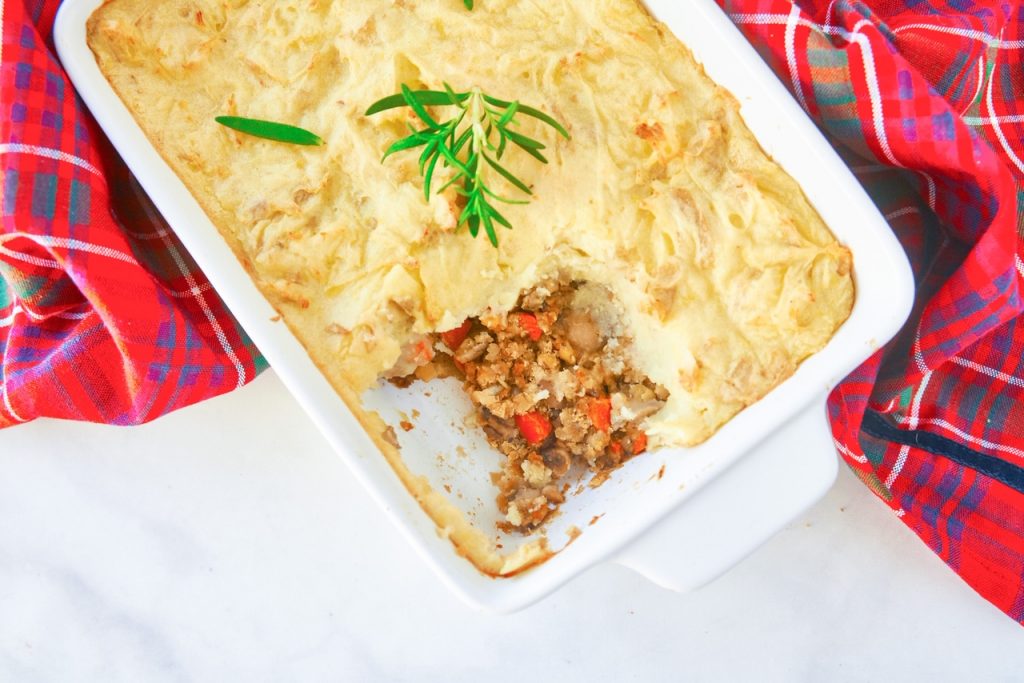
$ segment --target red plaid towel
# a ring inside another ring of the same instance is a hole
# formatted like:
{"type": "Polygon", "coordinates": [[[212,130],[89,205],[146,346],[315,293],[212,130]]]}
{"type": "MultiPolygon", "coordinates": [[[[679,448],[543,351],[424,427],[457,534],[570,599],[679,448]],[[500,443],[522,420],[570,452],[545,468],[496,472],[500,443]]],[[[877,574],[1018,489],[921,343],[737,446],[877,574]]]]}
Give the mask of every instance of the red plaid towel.
{"type": "Polygon", "coordinates": [[[3,4],[2,70],[0,74],[0,171],[3,191],[0,251],[0,427],[45,416],[121,424],[142,423],[181,407],[244,385],[264,366],[261,358],[178,241],[152,207],[75,96],[48,40],[58,0],[10,0],[3,4]]]}
{"type": "MultiPolygon", "coordinates": [[[[1016,323],[1022,310],[1018,232],[1024,225],[1024,7],[1020,0],[870,0],[719,0],[853,167],[893,226],[911,257],[918,280],[918,306],[904,333],[839,387],[829,401],[837,447],[856,473],[963,578],[1014,619],[1024,623],[1024,329],[1016,323]]],[[[243,384],[263,366],[256,353],[77,103],[45,40],[58,0],[8,0],[4,10],[0,129],[0,168],[3,174],[3,227],[0,231],[0,425],[47,415],[127,424],[139,422],[243,384]]]]}
{"type": "Polygon", "coordinates": [[[980,593],[1020,623],[1024,622],[1024,334],[1019,233],[1024,220],[1024,1],[1008,0],[921,0],[912,2],[831,0],[718,0],[829,137],[880,206],[911,258],[918,285],[917,308],[901,336],[842,383],[828,403],[837,447],[852,469],[946,562],[980,593]]]}

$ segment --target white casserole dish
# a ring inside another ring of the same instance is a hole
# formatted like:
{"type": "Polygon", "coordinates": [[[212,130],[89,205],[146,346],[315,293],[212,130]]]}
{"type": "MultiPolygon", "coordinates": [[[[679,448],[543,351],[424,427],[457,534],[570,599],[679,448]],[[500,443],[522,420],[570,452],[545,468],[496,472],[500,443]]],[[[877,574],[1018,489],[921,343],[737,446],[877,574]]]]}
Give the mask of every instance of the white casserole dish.
{"type": "MultiPolygon", "coordinates": [[[[647,7],[688,45],[711,77],[738,98],[744,118],[762,145],[798,182],[834,233],[853,253],[858,298],[850,318],[825,349],[807,360],[794,376],[731,421],[707,442],[695,448],[661,450],[630,462],[603,486],[570,499],[547,533],[556,555],[544,564],[510,578],[494,579],[482,574],[458,554],[406,490],[379,451],[259,291],[192,196],[158,154],[101,73],[86,42],[86,20],[104,0],[65,0],[56,19],[55,38],[58,53],[79,93],[149,195],[251,337],[342,458],[437,573],[461,597],[475,606],[509,612],[535,601],[594,564],[612,558],[637,569],[660,584],[683,590],[709,579],[752,550],[825,492],[836,475],[836,459],[825,421],[823,401],[830,388],[898,331],[912,307],[913,281],[903,250],[859,184],[790,95],[712,0],[650,0],[647,7]],[[570,544],[569,528],[583,529],[582,535],[570,544]]],[[[405,463],[414,473],[426,476],[437,491],[451,486],[451,500],[489,533],[498,517],[489,473],[498,469],[498,456],[475,431],[452,428],[470,408],[456,386],[431,384],[429,399],[422,384],[404,391],[388,386],[367,394],[365,402],[393,426],[416,409],[422,414],[413,433],[398,429],[405,463]],[[459,445],[474,457],[455,457],[459,445]]],[[[498,535],[507,552],[522,541],[498,535]]]]}

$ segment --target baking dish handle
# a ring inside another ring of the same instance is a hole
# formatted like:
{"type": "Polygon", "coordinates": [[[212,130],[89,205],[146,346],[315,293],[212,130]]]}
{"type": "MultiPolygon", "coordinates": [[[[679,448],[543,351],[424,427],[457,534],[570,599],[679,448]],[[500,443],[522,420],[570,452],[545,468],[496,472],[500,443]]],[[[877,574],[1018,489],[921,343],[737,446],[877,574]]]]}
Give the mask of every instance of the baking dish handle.
{"type": "Polygon", "coordinates": [[[693,499],[659,523],[618,555],[614,561],[635,571],[659,586],[678,592],[690,591],[708,583],[732,567],[822,498],[835,482],[839,466],[821,398],[779,430],[696,495],[693,499]],[[714,486],[729,490],[729,496],[715,495],[714,486]]]}

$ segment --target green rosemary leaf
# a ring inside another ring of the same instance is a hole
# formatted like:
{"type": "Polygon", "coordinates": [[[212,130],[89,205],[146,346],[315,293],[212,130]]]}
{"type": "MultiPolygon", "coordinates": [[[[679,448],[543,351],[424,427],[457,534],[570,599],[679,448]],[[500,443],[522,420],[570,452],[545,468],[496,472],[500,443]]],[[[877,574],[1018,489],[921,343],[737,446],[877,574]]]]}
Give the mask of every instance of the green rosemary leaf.
{"type": "Polygon", "coordinates": [[[481,186],[482,193],[501,203],[509,205],[526,205],[530,202],[526,200],[518,200],[505,197],[496,193],[486,186],[481,186]]]}
{"type": "Polygon", "coordinates": [[[494,144],[491,139],[495,128],[492,124],[485,127],[483,139],[484,139],[484,146],[488,149],[492,151],[496,151],[498,146],[494,144]]]}
{"type": "Polygon", "coordinates": [[[472,128],[467,128],[452,145],[451,150],[457,154],[458,154],[465,145],[465,144],[471,140],[473,136],[473,132],[472,128]]]}
{"type": "Polygon", "coordinates": [[[448,165],[453,167],[460,173],[466,176],[472,176],[472,174],[465,164],[461,162],[454,153],[442,144],[438,149],[445,158],[448,165]]]}
{"type": "Polygon", "coordinates": [[[428,141],[416,135],[412,135],[401,139],[392,144],[386,151],[382,160],[385,160],[393,154],[410,149],[413,149],[428,143],[428,141]]]}
{"type": "MultiPolygon", "coordinates": [[[[571,139],[571,135],[568,132],[557,120],[545,113],[535,108],[526,105],[518,104],[519,113],[530,116],[543,122],[555,129],[566,139],[571,139]]],[[[484,98],[488,103],[501,108],[508,108],[513,103],[506,101],[497,99],[485,95],[484,98]]]]}
{"type": "MultiPolygon", "coordinates": [[[[419,91],[411,91],[414,98],[418,103],[424,106],[442,106],[451,104],[449,94],[443,91],[432,91],[423,90],[419,91]]],[[[402,92],[382,99],[375,103],[367,110],[365,115],[369,116],[389,110],[409,106],[402,92]]],[[[469,93],[455,93],[461,103],[469,98],[469,93]]]]}
{"type": "Polygon", "coordinates": [[[508,220],[501,214],[495,209],[491,206],[490,213],[492,218],[496,222],[508,229],[512,229],[512,226],[508,220]]]}
{"type": "Polygon", "coordinates": [[[519,102],[512,102],[506,109],[504,113],[499,120],[497,124],[499,128],[503,128],[509,124],[519,110],[520,104],[519,102]]]}
{"type": "MultiPolygon", "coordinates": [[[[522,194],[532,196],[531,187],[498,162],[512,145],[545,164],[546,158],[540,151],[547,148],[543,143],[514,130],[519,114],[529,116],[551,126],[567,139],[569,135],[564,127],[548,115],[515,101],[509,102],[486,95],[477,89],[464,93],[457,92],[447,82],[442,90],[413,90],[403,83],[400,93],[382,99],[370,106],[367,116],[407,106],[428,128],[418,131],[410,125],[411,135],[392,143],[385,153],[385,159],[397,152],[423,147],[418,164],[420,174],[423,178],[425,200],[450,188],[467,200],[458,220],[458,226],[467,225],[471,235],[476,238],[482,225],[490,243],[498,247],[496,224],[508,229],[512,227],[511,222],[495,208],[495,203],[522,205],[530,202],[506,197],[494,191],[488,184],[488,176],[494,172],[522,194]],[[455,107],[455,115],[447,120],[437,120],[427,107],[455,107]],[[436,190],[434,180],[439,165],[448,170],[448,179],[436,190]]],[[[465,0],[471,10],[472,0],[465,0]]]]}
{"type": "Polygon", "coordinates": [[[459,106],[464,99],[469,95],[465,94],[461,95],[456,93],[449,83],[445,82],[444,81],[443,86],[447,95],[449,100],[449,104],[459,106]]]}
{"type": "Polygon", "coordinates": [[[498,239],[493,225],[492,216],[487,212],[482,212],[481,219],[485,227],[485,231],[492,246],[497,247],[498,245],[498,239]]]}
{"type": "Polygon", "coordinates": [[[438,155],[437,148],[440,143],[435,137],[429,140],[420,156],[419,163],[419,169],[422,176],[425,166],[432,157],[438,155]]]}
{"type": "Polygon", "coordinates": [[[429,202],[430,196],[430,191],[433,177],[437,164],[441,157],[441,154],[435,154],[427,166],[423,174],[424,180],[424,190],[425,200],[429,202]]]}
{"type": "Polygon", "coordinates": [[[470,233],[473,238],[477,237],[479,233],[480,221],[480,217],[475,214],[467,217],[466,221],[468,224],[470,233]]]}
{"type": "Polygon", "coordinates": [[[436,129],[440,127],[439,125],[426,110],[424,106],[417,100],[410,88],[404,84],[402,86],[402,94],[407,104],[421,120],[425,122],[432,129],[436,129]]]}
{"type": "Polygon", "coordinates": [[[324,141],[319,136],[305,129],[285,124],[263,120],[232,116],[217,116],[214,121],[224,126],[245,134],[265,139],[293,144],[308,146],[324,145],[324,141]]]}
{"type": "Polygon", "coordinates": [[[542,163],[547,165],[548,160],[537,148],[521,144],[513,140],[517,145],[527,153],[542,163]]]}
{"type": "MultiPolygon", "coordinates": [[[[437,194],[440,194],[463,178],[462,174],[456,174],[450,179],[446,182],[437,190],[437,194]]],[[[464,188],[456,188],[457,193],[465,196],[468,195],[464,188]]]]}
{"type": "Polygon", "coordinates": [[[519,179],[510,172],[488,156],[484,156],[485,161],[496,171],[509,182],[528,195],[533,195],[532,190],[519,179]]]}
{"type": "Polygon", "coordinates": [[[507,137],[520,147],[527,149],[541,150],[546,149],[546,146],[539,142],[528,137],[510,130],[506,130],[505,133],[507,137]]]}

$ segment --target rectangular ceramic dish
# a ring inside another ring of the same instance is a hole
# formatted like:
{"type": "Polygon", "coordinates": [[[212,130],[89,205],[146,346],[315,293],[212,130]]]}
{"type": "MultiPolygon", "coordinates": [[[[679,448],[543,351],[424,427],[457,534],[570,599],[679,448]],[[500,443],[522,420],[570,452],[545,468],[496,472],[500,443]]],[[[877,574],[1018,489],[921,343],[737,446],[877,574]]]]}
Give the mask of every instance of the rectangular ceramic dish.
{"type": "MultiPolygon", "coordinates": [[[[104,0],[64,0],[55,31],[57,50],[79,93],[151,198],[279,375],[358,478],[437,573],[458,594],[473,605],[508,612],[533,602],[600,561],[611,559],[633,543],[633,552],[621,561],[644,571],[662,584],[683,588],[707,578],[751,550],[828,487],[835,473],[835,455],[827,445],[822,402],[828,390],[897,332],[911,309],[913,286],[906,258],[887,225],[845,165],[777,79],[712,0],[650,0],[647,7],[688,45],[711,77],[738,98],[744,118],[761,144],[798,182],[834,233],[853,253],[858,299],[850,317],[826,348],[806,361],[794,376],[731,421],[706,443],[691,449],[661,450],[630,462],[601,487],[570,498],[547,533],[555,555],[546,563],[508,579],[487,578],[459,555],[410,496],[353,416],[261,294],[190,193],[157,153],[101,73],[86,43],[86,20],[104,0]],[[681,527],[660,525],[659,536],[640,537],[675,510],[681,527]],[[761,444],[775,444],[759,458],[746,457],[761,444]],[[572,527],[584,532],[569,544],[572,527]]],[[[429,385],[433,395],[425,397],[423,384],[403,391],[389,386],[369,393],[364,401],[394,425],[415,410],[420,414],[415,431],[400,434],[405,463],[417,474],[427,477],[437,491],[451,489],[450,499],[482,529],[491,531],[498,516],[489,474],[498,469],[499,457],[476,430],[453,429],[471,409],[456,385],[429,385]]],[[[506,553],[523,541],[495,533],[506,553]]]]}

